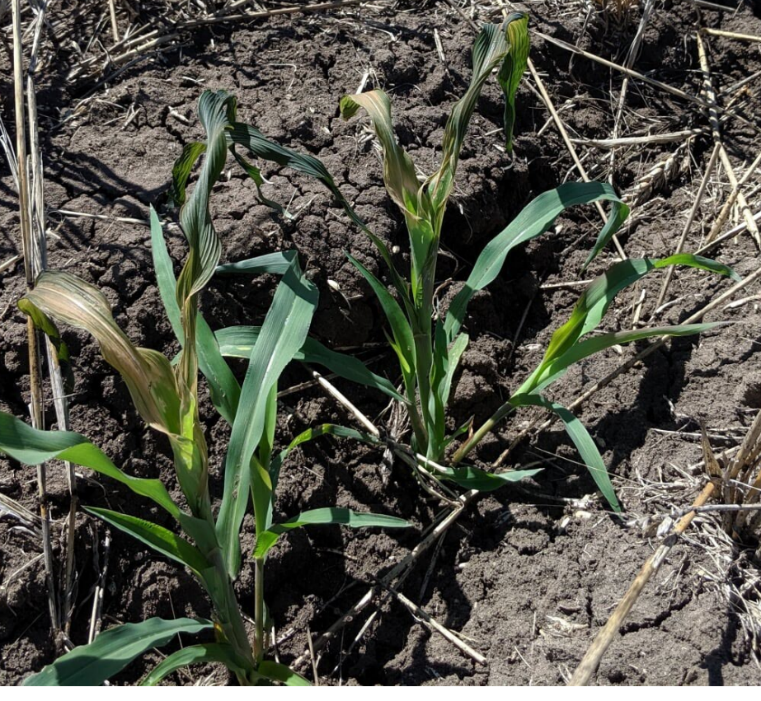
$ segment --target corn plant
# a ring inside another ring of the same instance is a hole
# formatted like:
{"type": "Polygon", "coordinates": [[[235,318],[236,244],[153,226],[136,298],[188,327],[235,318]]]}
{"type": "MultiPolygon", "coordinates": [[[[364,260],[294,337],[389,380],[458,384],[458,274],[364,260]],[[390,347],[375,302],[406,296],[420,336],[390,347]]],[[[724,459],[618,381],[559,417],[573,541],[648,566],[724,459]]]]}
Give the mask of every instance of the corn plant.
{"type": "MultiPolygon", "coordinates": [[[[280,469],[291,448],[322,433],[319,429],[299,436],[284,451],[275,451],[278,381],[285,367],[296,357],[338,366],[360,382],[384,384],[357,361],[347,360],[312,341],[302,350],[319,297],[315,286],[305,278],[295,254],[271,254],[251,263],[249,269],[283,274],[251,352],[242,386],[221,354],[215,336],[199,311],[199,297],[220,263],[221,245],[207,208],[212,188],[223,170],[236,117],[236,99],[223,92],[205,92],[199,102],[199,116],[206,133],[206,143],[195,147],[197,156],[206,153],[196,186],[180,211],[180,223],[188,244],[188,255],[176,280],[157,214],[151,209],[152,250],[162,301],[182,349],[174,362],[157,351],[136,347],[114,321],[107,299],[93,286],[65,272],[45,272],[18,305],[50,337],[63,361],[70,357],[56,325],[62,323],[86,330],[99,344],[103,357],[123,378],[138,413],[149,426],[168,437],[183,504],[173,499],[161,480],[134,477],[119,469],[100,449],[78,433],[37,430],[11,415],[0,413],[0,452],[31,466],[55,458],[84,466],[123,484],[139,496],[149,498],[173,518],[181,534],[142,518],[92,506],[86,511],[188,569],[206,590],[212,606],[214,620],[157,618],[116,626],[99,635],[91,644],[76,648],[25,681],[31,685],[97,685],[115,674],[142,652],[170,641],[178,633],[214,632],[214,641],[186,647],[169,656],[149,673],[143,684],[155,684],[181,666],[211,661],[224,663],[243,685],[269,683],[302,684],[306,682],[286,666],[265,658],[268,647],[264,582],[266,557],[282,534],[307,525],[341,524],[353,527],[402,527],[407,522],[388,516],[355,512],[342,508],[317,508],[275,524],[273,510],[280,469]],[[199,415],[199,368],[205,376],[215,408],[232,427],[224,468],[224,490],[216,513],[209,493],[210,471],[207,445],[199,415]],[[243,518],[252,501],[256,532],[253,636],[249,636],[233,584],[241,569],[240,532],[243,518]]],[[[189,170],[180,183],[183,197],[189,170]]]]}
{"type": "MultiPolygon", "coordinates": [[[[409,233],[411,265],[409,282],[393,269],[390,276],[400,303],[389,293],[385,286],[354,258],[350,258],[375,292],[391,327],[391,345],[398,356],[407,398],[415,450],[434,464],[446,461],[447,449],[457,435],[446,435],[447,404],[456,367],[470,339],[461,331],[471,297],[496,279],[511,249],[547,232],[559,214],[569,207],[603,200],[611,203],[611,211],[586,260],[584,268],[599,254],[628,216],[628,207],[606,183],[568,183],[535,198],[510,224],[484,247],[461,291],[455,296],[443,318],[437,318],[435,301],[436,271],[443,218],[455,178],[459,154],[479,93],[494,70],[505,97],[505,132],[507,152],[511,152],[515,109],[515,95],[527,63],[529,49],[528,16],[518,13],[509,17],[504,28],[485,26],[473,47],[473,75],[466,93],[453,107],[445,129],[440,167],[421,182],[412,160],[394,137],[389,98],[381,90],[343,97],[341,112],[348,120],[361,108],[368,113],[383,151],[383,173],[386,190],[401,210],[409,233]]],[[[519,406],[539,406],[554,412],[561,420],[611,507],[619,507],[599,451],[583,425],[565,408],[545,397],[543,392],[573,364],[606,348],[656,336],[683,336],[714,328],[715,323],[649,328],[585,338],[598,327],[616,294],[653,270],[679,264],[734,276],[730,268],[705,258],[682,254],[663,259],[630,259],[616,264],[594,280],[578,301],[569,320],[555,332],[539,366],[486,423],[474,431],[469,425],[456,433],[472,432],[450,458],[451,467],[436,471],[437,476],[471,488],[477,478],[471,469],[455,468],[496,425],[519,406]]],[[[527,475],[523,471],[505,473],[507,478],[517,479],[527,475]]]]}
{"type": "MultiPolygon", "coordinates": [[[[578,301],[569,320],[554,333],[540,365],[486,423],[476,429],[468,423],[447,435],[448,402],[458,364],[470,338],[462,330],[473,295],[497,279],[510,250],[547,232],[559,215],[569,207],[603,201],[610,202],[610,213],[584,264],[584,269],[597,257],[627,218],[629,209],[609,185],[601,183],[568,183],[535,197],[480,253],[465,284],[442,315],[438,314],[435,297],[437,261],[446,206],[454,185],[461,148],[479,96],[488,78],[494,74],[505,99],[504,124],[506,151],[512,152],[516,93],[527,64],[529,49],[528,16],[516,12],[502,26],[484,25],[473,46],[473,71],[470,86],[452,109],[445,128],[440,165],[434,173],[424,178],[394,134],[390,100],[382,90],[344,96],[340,105],[343,118],[350,119],[362,108],[369,116],[383,152],[383,177],[388,194],[400,209],[409,235],[410,269],[408,278],[398,269],[386,244],[354,212],[321,162],[310,156],[298,154],[268,141],[260,132],[232,133],[232,142],[244,144],[259,158],[287,166],[321,181],[333,194],[352,220],[371,238],[387,268],[393,293],[352,255],[348,257],[373,290],[388,322],[390,346],[398,358],[406,409],[412,432],[411,447],[419,466],[441,484],[447,482],[471,489],[490,490],[538,472],[515,470],[496,474],[460,464],[496,425],[519,407],[536,406],[550,410],[560,419],[606,499],[616,511],[619,507],[600,452],[582,424],[569,410],[545,396],[545,392],[573,364],[609,347],[658,336],[685,336],[714,328],[717,324],[698,324],[647,328],[594,335],[616,294],[652,271],[679,264],[737,278],[728,267],[700,256],[681,254],[662,259],[640,258],[618,262],[594,280],[578,301]],[[467,434],[455,451],[453,444],[467,434]]],[[[225,331],[240,340],[243,329],[225,331]]],[[[262,180],[257,170],[246,163],[258,183],[262,180]]],[[[244,271],[249,262],[242,261],[236,268],[244,271]]]]}

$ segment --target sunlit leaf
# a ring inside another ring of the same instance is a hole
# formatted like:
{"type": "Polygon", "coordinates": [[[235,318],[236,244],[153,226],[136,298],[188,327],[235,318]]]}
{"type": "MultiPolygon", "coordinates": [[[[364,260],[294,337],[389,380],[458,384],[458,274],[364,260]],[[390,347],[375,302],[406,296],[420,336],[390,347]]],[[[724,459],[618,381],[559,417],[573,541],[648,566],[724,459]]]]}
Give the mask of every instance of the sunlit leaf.
{"type": "Polygon", "coordinates": [[[184,618],[169,620],[152,618],[140,623],[119,625],[99,634],[92,643],[75,648],[24,681],[23,686],[99,686],[126,667],[131,661],[151,648],[165,645],[177,634],[195,634],[212,628],[212,621],[184,618]]]}

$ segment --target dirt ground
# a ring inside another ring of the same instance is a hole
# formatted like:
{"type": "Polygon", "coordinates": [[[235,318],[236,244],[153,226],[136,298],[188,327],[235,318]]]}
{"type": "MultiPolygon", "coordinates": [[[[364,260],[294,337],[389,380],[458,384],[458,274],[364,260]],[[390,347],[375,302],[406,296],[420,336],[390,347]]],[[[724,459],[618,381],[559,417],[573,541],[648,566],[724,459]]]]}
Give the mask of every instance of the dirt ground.
{"type": "MultiPolygon", "coordinates": [[[[499,2],[452,2],[379,2],[314,13],[216,24],[186,33],[103,82],[104,75],[71,77],[86,55],[100,56],[111,40],[106,5],[60,0],[52,5],[38,81],[51,268],[72,271],[104,290],[132,341],[173,355],[176,350],[151,269],[148,227],[118,218],[147,219],[148,205],[163,203],[173,162],[186,142],[202,137],[195,110],[202,89],[226,89],[238,97],[240,117],[275,140],[320,156],[360,215],[391,244],[406,251],[404,224],[383,188],[379,158],[364,120],[341,121],[338,100],[361,85],[391,94],[399,139],[424,171],[434,169],[449,108],[469,82],[473,22],[501,21],[499,2]]],[[[556,425],[520,444],[507,460],[516,467],[539,462],[544,469],[535,479],[479,499],[404,582],[403,593],[488,658],[479,666],[389,597],[357,618],[324,650],[317,667],[323,684],[563,684],[657,543],[652,525],[691,503],[704,482],[698,433],[703,420],[717,451],[737,445],[761,404],[761,288],[755,283],[706,317],[735,323],[697,338],[673,340],[591,397],[578,413],[600,447],[626,512],[622,520],[609,514],[594,493],[594,486],[564,433],[556,425]]],[[[283,471],[279,515],[335,504],[404,516],[415,528],[387,533],[324,529],[287,535],[269,560],[267,599],[280,639],[279,658],[287,663],[307,650],[307,631],[318,636],[357,600],[374,580],[413,548],[439,509],[422,495],[404,464],[384,468],[379,451],[327,438],[296,452],[283,471]]],[[[754,620],[730,594],[756,565],[753,541],[733,550],[715,539],[716,521],[705,515],[671,554],[644,593],[600,667],[597,684],[760,684],[761,671],[754,657],[754,620]]],[[[233,167],[211,201],[227,262],[279,249],[298,249],[322,295],[312,333],[333,348],[351,347],[395,381],[394,364],[383,350],[383,319],[370,291],[344,256],[348,250],[378,275],[384,274],[370,243],[316,183],[266,166],[266,196],[287,205],[293,219],[283,219],[257,201],[255,188],[233,167]]],[[[474,298],[466,328],[471,337],[451,406],[453,426],[473,417],[482,422],[537,364],[553,330],[566,319],[581,288],[573,284],[602,221],[591,206],[563,214],[555,231],[512,254],[497,282],[474,298]]],[[[531,78],[519,90],[514,154],[506,155],[501,138],[502,102],[491,83],[477,105],[445,224],[440,274],[445,302],[466,276],[477,254],[536,194],[580,176],[531,78]]],[[[701,106],[634,79],[629,84],[618,136],[643,136],[695,129],[695,136],[665,143],[650,140],[615,150],[614,185],[635,202],[631,222],[619,236],[628,256],[664,256],[673,252],[714,145],[701,106]],[[666,175],[644,189],[643,178],[672,155],[666,175]]],[[[86,642],[95,582],[107,562],[103,624],[209,613],[203,594],[189,575],[118,533],[81,514],[77,518],[77,593],[70,639],[86,642]]],[[[62,643],[51,634],[39,535],[0,509],[0,684],[15,684],[59,655],[62,643]]],[[[87,435],[131,475],[160,476],[176,490],[167,444],[141,424],[122,385],[85,335],[68,331],[77,382],[71,405],[72,428],[87,435]]],[[[623,74],[533,36],[531,57],[592,179],[610,177],[610,153],[588,141],[611,138],[623,74]]],[[[704,27],[761,35],[761,10],[743,1],[737,11],[715,12],[689,0],[656,2],[633,68],[694,96],[701,90],[695,31],[704,27]]],[[[714,36],[706,38],[720,104],[734,107],[720,129],[734,170],[741,175],[759,152],[759,45],[714,36]]],[[[588,2],[530,2],[531,27],[622,65],[639,24],[639,8],[619,21],[588,2]]],[[[20,261],[0,272],[0,408],[25,417],[28,388],[25,323],[15,304],[25,285],[20,261]]],[[[202,302],[212,328],[261,320],[275,286],[270,278],[214,280],[202,302]]],[[[699,271],[679,270],[657,320],[681,322],[733,284],[699,271]]],[[[313,387],[281,398],[280,442],[316,422],[351,420],[335,402],[313,387]]],[[[569,373],[552,395],[564,405],[633,355],[640,346],[591,358],[569,373]]],[[[81,472],[77,487],[81,503],[163,518],[113,483],[81,472]]],[[[16,193],[5,158],[0,159],[0,264],[20,252],[16,193]]],[[[629,327],[643,294],[640,319],[650,318],[663,278],[657,275],[620,295],[605,323],[610,331],[629,327]]],[[[685,250],[699,248],[732,188],[720,167],[711,177],[685,250]]],[[[35,511],[35,469],[1,461],[0,493],[35,511]]],[[[745,277],[759,268],[759,249],[746,231],[709,252],[745,277]]],[[[61,465],[49,466],[55,553],[60,553],[70,497],[61,465]]],[[[533,416],[520,413],[480,447],[477,461],[488,468],[533,416]]],[[[9,54],[0,47],[0,116],[12,134],[13,99],[9,54]]],[[[228,432],[222,420],[207,419],[216,495],[228,432]]],[[[373,419],[386,408],[382,396],[339,382],[339,387],[373,419]]],[[[171,676],[172,683],[227,683],[226,672],[212,666],[171,676]]],[[[160,656],[155,651],[130,666],[115,683],[135,683],[160,656]]],[[[253,572],[247,564],[237,586],[243,606],[253,615],[253,572]]],[[[162,1],[142,6],[140,20],[161,22],[162,1]]],[[[282,390],[310,379],[296,366],[285,375],[282,390]]],[[[746,183],[750,209],[758,210],[757,174],[746,183]]],[[[181,232],[167,231],[175,261],[183,255],[181,232]]],[[[616,258],[612,246],[590,269],[597,274],[616,258]]],[[[125,6],[118,2],[122,32],[129,20],[125,6]]],[[[758,593],[751,581],[744,594],[752,602],[758,593]]],[[[725,230],[742,221],[735,211],[725,230]]]]}

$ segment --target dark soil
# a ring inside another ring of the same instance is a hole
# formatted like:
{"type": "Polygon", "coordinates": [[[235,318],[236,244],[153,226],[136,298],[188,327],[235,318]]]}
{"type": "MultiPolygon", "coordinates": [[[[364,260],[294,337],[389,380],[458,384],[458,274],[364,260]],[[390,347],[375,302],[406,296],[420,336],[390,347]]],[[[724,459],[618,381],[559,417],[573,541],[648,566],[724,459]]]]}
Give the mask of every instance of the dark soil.
{"type": "MultiPolygon", "coordinates": [[[[38,99],[50,221],[49,267],[73,272],[103,289],[132,341],[173,355],[177,349],[151,271],[148,228],[114,218],[147,219],[148,205],[163,202],[174,160],[186,142],[203,137],[194,111],[202,89],[227,89],[238,97],[240,116],[277,141],[320,156],[360,215],[407,260],[403,222],[383,188],[380,163],[363,121],[339,119],[338,100],[363,82],[391,93],[399,138],[423,171],[435,167],[448,109],[468,83],[473,30],[446,2],[400,3],[200,29],[181,48],[147,57],[105,85],[65,79],[78,60],[72,41],[84,46],[99,26],[109,42],[103,8],[64,0],[56,5],[56,43],[49,42],[38,99]],[[59,215],[59,209],[109,217],[105,220],[59,215]]],[[[578,413],[600,446],[628,515],[622,520],[610,516],[599,499],[583,510],[563,503],[595,492],[565,434],[555,426],[514,451],[515,466],[541,461],[544,469],[533,481],[481,498],[446,536],[435,559],[425,556],[404,584],[405,593],[488,658],[481,668],[391,599],[356,645],[351,645],[369,613],[354,621],[321,657],[318,671],[329,684],[562,684],[656,544],[642,519],[661,521],[670,501],[652,497],[666,490],[677,509],[689,505],[701,480],[683,478],[700,459],[699,422],[729,437],[716,448],[734,444],[761,405],[761,319],[756,298],[736,308],[720,308],[708,317],[736,322],[733,326],[665,346],[591,398],[578,413]]],[[[404,516],[415,528],[387,533],[325,529],[294,533],[283,539],[268,564],[267,600],[279,634],[295,631],[278,649],[285,663],[306,651],[306,630],[320,634],[416,543],[437,512],[401,463],[385,469],[379,451],[326,438],[296,452],[283,471],[278,514],[335,504],[404,516]]],[[[296,218],[285,220],[257,201],[255,188],[236,168],[215,190],[212,204],[226,262],[280,249],[298,249],[322,295],[313,334],[332,347],[365,346],[361,357],[375,357],[384,340],[382,317],[370,291],[344,256],[348,250],[377,275],[385,275],[372,246],[317,183],[265,166],[267,196],[287,205],[296,218]]],[[[474,298],[467,326],[471,339],[454,395],[452,424],[485,419],[538,362],[552,332],[568,316],[580,288],[540,289],[540,285],[574,281],[601,222],[591,206],[563,214],[556,231],[512,254],[497,282],[474,298]]],[[[695,541],[676,547],[643,595],[600,666],[599,684],[759,684],[761,677],[748,640],[713,573],[715,558],[695,541]]],[[[459,286],[482,247],[538,193],[579,176],[540,98],[524,83],[519,92],[514,156],[506,155],[499,131],[503,109],[496,86],[488,84],[473,119],[446,222],[440,272],[445,302],[459,286]]],[[[124,388],[86,335],[66,331],[75,360],[76,390],[71,402],[72,428],[88,436],[130,474],[161,477],[176,491],[167,444],[139,422],[124,388]]],[[[15,684],[62,652],[51,632],[39,538],[0,511],[0,684],[15,684]]],[[[118,533],[111,533],[103,626],[155,616],[210,615],[203,594],[190,576],[118,533]]],[[[645,34],[636,69],[695,95],[700,91],[695,30],[702,25],[761,35],[761,18],[745,3],[736,14],[700,11],[688,0],[660,5],[645,34]]],[[[531,55],[574,139],[610,138],[622,75],[535,38],[531,55]]],[[[701,135],[682,153],[680,174],[657,187],[620,237],[629,256],[665,256],[673,251],[712,148],[710,137],[701,135]]],[[[614,61],[623,62],[640,18],[636,11],[622,25],[593,13],[585,24],[584,3],[533,3],[532,26],[614,61]]],[[[20,262],[2,273],[0,296],[0,408],[24,417],[28,391],[25,323],[15,305],[25,286],[20,262]]],[[[707,127],[700,108],[635,81],[629,87],[623,134],[634,135],[707,127]]],[[[212,328],[261,321],[275,287],[272,278],[214,280],[202,302],[212,328]]],[[[70,638],[78,645],[87,639],[94,583],[104,562],[104,527],[80,513],[77,536],[78,590],[70,638]]],[[[692,269],[676,273],[661,321],[682,321],[731,283],[692,269]]],[[[280,441],[317,422],[352,420],[317,388],[283,397],[280,441]]],[[[739,99],[740,113],[723,127],[726,146],[739,174],[758,153],[758,98],[752,81],[739,99]]],[[[719,89],[760,70],[757,45],[712,38],[710,60],[719,89]]],[[[81,503],[164,518],[116,484],[80,473],[77,486],[81,503]]],[[[590,359],[568,373],[553,395],[565,405],[635,352],[630,348],[590,359]]],[[[624,193],[678,144],[646,144],[618,151],[616,186],[624,193]]],[[[17,198],[5,160],[0,169],[0,263],[18,252],[17,198]]],[[[631,326],[632,307],[646,289],[642,318],[650,315],[662,279],[656,275],[619,297],[606,322],[610,330],[631,326]]],[[[4,460],[0,465],[0,492],[35,511],[35,470],[4,460]]],[[[724,173],[712,182],[686,248],[696,250],[729,192],[724,173]]],[[[711,253],[746,276],[759,266],[758,250],[746,232],[711,253]]],[[[49,492],[58,554],[69,498],[63,468],[49,466],[49,492]]],[[[487,467],[532,416],[520,413],[483,444],[476,458],[487,467]]],[[[228,428],[204,405],[217,496],[228,428]]],[[[7,53],[0,49],[0,107],[7,129],[12,127],[12,82],[7,53]]],[[[372,418],[384,411],[383,397],[339,382],[340,388],[372,418]]],[[[134,684],[159,657],[154,652],[128,667],[116,682],[134,684]]],[[[247,564],[237,587],[247,614],[253,615],[253,573],[247,564]]],[[[593,178],[607,178],[607,152],[592,150],[584,162],[593,178]]],[[[176,261],[183,256],[182,236],[176,228],[166,232],[176,261]]],[[[310,378],[296,366],[284,378],[281,390],[310,378]]],[[[373,367],[395,379],[393,362],[386,354],[373,367]]],[[[597,274],[614,260],[611,248],[589,271],[597,274]]],[[[499,9],[482,6],[480,21],[499,21],[499,9]]],[[[244,545],[250,547],[252,524],[247,522],[244,545]]],[[[758,296],[758,284],[740,294],[758,296]]]]}

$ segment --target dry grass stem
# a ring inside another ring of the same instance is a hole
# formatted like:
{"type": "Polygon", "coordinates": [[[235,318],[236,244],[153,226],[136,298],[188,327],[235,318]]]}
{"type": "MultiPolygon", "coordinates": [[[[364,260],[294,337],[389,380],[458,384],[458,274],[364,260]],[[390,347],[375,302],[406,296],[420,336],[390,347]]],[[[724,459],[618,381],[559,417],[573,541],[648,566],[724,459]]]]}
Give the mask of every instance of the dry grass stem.
{"type": "Polygon", "coordinates": [[[761,235],[752,215],[751,211],[743,194],[739,189],[739,185],[722,140],[720,131],[719,108],[713,84],[706,48],[700,31],[696,35],[700,65],[703,77],[709,121],[715,143],[719,144],[719,157],[733,189],[738,191],[736,195],[737,201],[749,231],[760,248],[761,246],[761,235]]]}
{"type": "MultiPolygon", "coordinates": [[[[20,0],[12,0],[11,8],[12,12],[14,83],[16,129],[16,155],[18,166],[19,196],[19,209],[22,251],[24,262],[27,290],[32,289],[41,268],[39,242],[34,238],[31,217],[31,205],[29,197],[28,168],[25,121],[24,76],[22,44],[20,0]]],[[[38,496],[41,520],[42,544],[45,566],[48,595],[48,605],[52,624],[55,629],[59,628],[59,617],[55,583],[55,572],[51,538],[51,524],[47,500],[46,476],[46,466],[43,462],[37,469],[38,496]]],[[[27,334],[30,376],[30,414],[33,427],[43,428],[42,384],[40,339],[30,317],[27,322],[27,334]]]]}
{"type": "MultiPolygon", "coordinates": [[[[706,188],[714,169],[719,155],[720,144],[715,144],[707,165],[697,193],[695,197],[686,222],[673,253],[677,254],[683,251],[687,236],[691,228],[698,210],[702,203],[706,188]]],[[[657,311],[663,304],[674,273],[674,267],[669,267],[664,278],[662,285],[654,306],[657,311]]]]}
{"type": "Polygon", "coordinates": [[[693,509],[678,521],[672,532],[648,559],[604,627],[598,634],[569,681],[569,686],[586,686],[596,671],[605,652],[618,634],[620,628],[648,581],[659,568],[672,548],[696,516],[695,508],[700,507],[709,499],[716,489],[715,482],[709,482],[704,488],[693,504],[693,509]]]}
{"type": "Polygon", "coordinates": [[[699,97],[689,94],[682,90],[648,77],[638,72],[607,60],[595,54],[586,51],[564,41],[547,35],[535,29],[534,34],[557,46],[570,52],[584,57],[623,73],[632,78],[639,80],[659,89],[682,99],[704,107],[707,106],[704,100],[699,97]]]}

